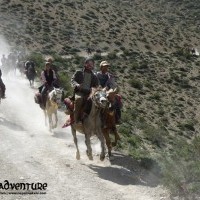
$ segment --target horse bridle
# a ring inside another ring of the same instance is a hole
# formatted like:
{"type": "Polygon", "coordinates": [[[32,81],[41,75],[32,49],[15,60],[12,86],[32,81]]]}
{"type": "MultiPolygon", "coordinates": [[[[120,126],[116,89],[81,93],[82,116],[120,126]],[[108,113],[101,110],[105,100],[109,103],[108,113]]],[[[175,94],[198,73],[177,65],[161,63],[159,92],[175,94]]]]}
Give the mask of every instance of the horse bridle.
{"type": "Polygon", "coordinates": [[[100,108],[101,107],[102,109],[102,105],[103,101],[107,101],[106,93],[103,91],[97,91],[92,97],[92,101],[94,102],[95,106],[100,108]]]}

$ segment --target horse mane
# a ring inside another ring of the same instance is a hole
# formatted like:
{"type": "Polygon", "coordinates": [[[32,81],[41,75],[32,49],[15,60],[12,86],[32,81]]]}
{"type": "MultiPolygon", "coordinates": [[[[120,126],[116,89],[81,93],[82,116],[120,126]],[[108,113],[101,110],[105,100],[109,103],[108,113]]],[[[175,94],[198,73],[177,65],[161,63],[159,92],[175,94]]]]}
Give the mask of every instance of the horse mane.
{"type": "Polygon", "coordinates": [[[90,91],[89,98],[90,98],[98,91],[102,91],[102,88],[100,87],[96,88],[91,88],[91,93],[90,91]]]}
{"type": "Polygon", "coordinates": [[[48,96],[49,94],[49,100],[52,100],[53,96],[55,95],[56,91],[54,88],[51,92],[49,92],[48,96]]]}

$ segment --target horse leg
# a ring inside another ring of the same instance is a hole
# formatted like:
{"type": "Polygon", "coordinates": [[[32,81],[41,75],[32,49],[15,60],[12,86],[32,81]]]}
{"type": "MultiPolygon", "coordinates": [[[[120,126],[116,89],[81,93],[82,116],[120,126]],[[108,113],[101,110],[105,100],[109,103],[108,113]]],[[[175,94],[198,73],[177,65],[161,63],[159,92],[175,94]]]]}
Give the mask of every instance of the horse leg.
{"type": "Polygon", "coordinates": [[[99,139],[101,143],[101,150],[100,159],[102,162],[105,158],[105,143],[103,134],[100,128],[98,131],[97,137],[99,138],[99,139]]]}
{"type": "Polygon", "coordinates": [[[90,134],[89,136],[88,132],[84,132],[85,136],[85,143],[87,148],[86,152],[89,159],[89,160],[93,160],[92,151],[90,140],[90,134]]]}
{"type": "Polygon", "coordinates": [[[33,88],[34,84],[34,79],[32,77],[31,81],[31,85],[33,88]]]}
{"type": "Polygon", "coordinates": [[[116,146],[117,145],[117,141],[120,140],[120,137],[117,131],[116,126],[113,131],[115,138],[115,140],[116,141],[112,142],[112,146],[116,146]]]}
{"type": "Polygon", "coordinates": [[[52,123],[53,123],[52,118],[52,114],[49,114],[48,112],[49,125],[49,131],[52,131],[53,126],[52,123]]]}
{"type": "Polygon", "coordinates": [[[45,126],[47,126],[47,114],[45,110],[43,110],[45,118],[45,126]]]}
{"type": "Polygon", "coordinates": [[[75,147],[76,145],[76,151],[77,149],[76,154],[76,159],[79,160],[80,160],[80,154],[78,146],[78,142],[76,134],[76,131],[74,127],[72,126],[74,125],[71,125],[71,129],[74,141],[75,147]]]}
{"type": "Polygon", "coordinates": [[[55,125],[53,125],[53,128],[56,128],[57,126],[58,119],[57,114],[57,109],[54,114],[55,118],[55,125]]]}
{"type": "Polygon", "coordinates": [[[29,79],[28,78],[29,82],[30,88],[31,86],[31,80],[29,79]]]}
{"type": "Polygon", "coordinates": [[[102,130],[104,137],[106,141],[106,145],[108,149],[108,155],[110,158],[111,154],[112,146],[111,140],[109,136],[109,130],[106,128],[102,130]]]}

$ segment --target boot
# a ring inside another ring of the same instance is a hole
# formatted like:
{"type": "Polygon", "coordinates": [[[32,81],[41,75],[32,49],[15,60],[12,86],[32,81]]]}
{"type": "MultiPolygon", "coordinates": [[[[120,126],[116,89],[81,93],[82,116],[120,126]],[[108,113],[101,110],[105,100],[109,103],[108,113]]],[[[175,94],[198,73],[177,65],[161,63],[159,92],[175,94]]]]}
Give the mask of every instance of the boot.
{"type": "Polygon", "coordinates": [[[62,127],[63,128],[67,127],[73,124],[74,122],[74,115],[72,114],[71,113],[68,119],[67,119],[65,123],[62,127]]]}

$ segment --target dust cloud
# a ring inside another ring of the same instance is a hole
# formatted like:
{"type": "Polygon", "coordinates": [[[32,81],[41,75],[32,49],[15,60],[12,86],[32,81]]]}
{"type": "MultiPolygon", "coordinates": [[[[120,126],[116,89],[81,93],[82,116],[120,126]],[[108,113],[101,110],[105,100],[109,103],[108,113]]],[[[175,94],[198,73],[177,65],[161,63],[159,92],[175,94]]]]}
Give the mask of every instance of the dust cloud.
{"type": "MultiPolygon", "coordinates": [[[[1,58],[3,54],[8,55],[9,54],[11,49],[6,40],[4,37],[5,36],[0,35],[0,48],[1,46],[0,51],[0,58],[1,58]]],[[[0,62],[1,64],[1,59],[0,62]]]]}
{"type": "MultiPolygon", "coordinates": [[[[39,105],[35,103],[34,98],[35,93],[38,92],[38,88],[40,85],[39,81],[35,83],[33,88],[29,87],[29,82],[25,76],[21,76],[19,72],[17,71],[16,75],[12,72],[7,75],[3,77],[4,82],[6,86],[6,99],[2,101],[1,108],[0,108],[2,113],[5,117],[7,122],[8,121],[13,123],[5,125],[11,129],[13,129],[13,124],[18,130],[25,131],[29,133],[29,135],[33,135],[41,137],[49,137],[50,135],[56,138],[62,138],[65,142],[69,142],[74,148],[73,139],[70,127],[62,128],[62,126],[66,120],[66,114],[62,111],[58,111],[58,125],[56,129],[53,129],[53,131],[51,134],[48,127],[48,121],[46,127],[45,123],[45,119],[43,111],[39,106],[39,105]]],[[[84,134],[76,133],[78,134],[79,146],[80,150],[85,154],[86,146],[84,140],[84,134]]],[[[92,144],[94,152],[100,152],[100,142],[96,139],[92,139],[92,144]]],[[[73,149],[67,149],[73,152],[72,154],[76,153],[75,152],[73,147],[73,149]]]]}
{"type": "MultiPolygon", "coordinates": [[[[14,121],[16,124],[20,122],[25,122],[27,123],[23,125],[25,126],[29,126],[31,129],[31,126],[37,127],[41,130],[42,127],[46,127],[44,125],[44,116],[42,111],[36,103],[35,105],[34,99],[34,95],[37,90],[37,87],[33,88],[30,88],[29,83],[25,76],[20,74],[19,71],[14,72],[14,67],[6,76],[4,73],[4,69],[2,69],[2,65],[1,60],[3,54],[7,57],[11,52],[14,47],[12,48],[8,43],[4,37],[4,36],[0,35],[0,63],[3,75],[2,74],[2,79],[6,87],[6,99],[2,101],[2,105],[1,106],[5,107],[5,111],[12,121],[14,121]],[[12,108],[15,107],[14,109],[12,108]]],[[[8,66],[4,66],[5,69],[8,66]]]]}
{"type": "Polygon", "coordinates": [[[23,124],[24,128],[31,130],[45,130],[45,124],[43,111],[40,109],[38,104],[35,104],[34,99],[34,95],[37,90],[37,88],[30,88],[28,80],[24,77],[20,77],[17,72],[16,77],[13,72],[7,75],[7,76],[3,77],[4,82],[6,86],[6,97],[7,97],[2,103],[6,110],[10,108],[9,112],[7,115],[17,124],[23,124]],[[15,107],[14,109],[12,108],[15,107]]]}

